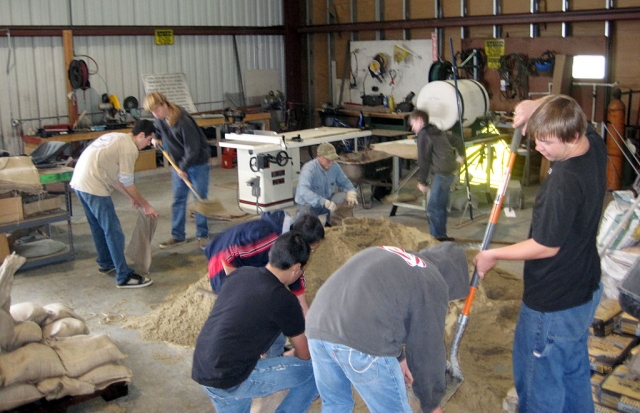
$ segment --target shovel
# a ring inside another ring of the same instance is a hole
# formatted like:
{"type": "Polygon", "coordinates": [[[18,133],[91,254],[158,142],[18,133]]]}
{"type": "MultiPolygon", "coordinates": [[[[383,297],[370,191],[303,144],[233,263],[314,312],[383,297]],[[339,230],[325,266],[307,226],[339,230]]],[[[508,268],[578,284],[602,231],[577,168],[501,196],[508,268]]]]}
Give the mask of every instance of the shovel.
{"type": "MultiPolygon", "coordinates": [[[[182,178],[185,183],[195,196],[196,200],[196,204],[194,210],[205,217],[209,218],[220,214],[226,212],[225,208],[219,201],[215,199],[211,200],[203,200],[197,192],[190,181],[186,178],[182,178]]],[[[176,171],[179,172],[180,170],[174,162],[166,151],[162,148],[162,153],[176,171]]]]}
{"type": "MultiPolygon", "coordinates": [[[[475,267],[470,284],[470,292],[466,299],[462,312],[459,317],[457,326],[451,346],[449,361],[447,364],[447,385],[445,394],[440,405],[444,405],[461,385],[464,379],[457,357],[459,345],[467,323],[470,310],[472,304],[479,284],[479,277],[477,269],[475,267]]],[[[496,195],[490,216],[489,221],[481,246],[481,250],[486,250],[490,243],[501,209],[503,201],[514,165],[517,153],[522,137],[522,128],[516,128],[512,139],[507,169],[496,195]]]]}

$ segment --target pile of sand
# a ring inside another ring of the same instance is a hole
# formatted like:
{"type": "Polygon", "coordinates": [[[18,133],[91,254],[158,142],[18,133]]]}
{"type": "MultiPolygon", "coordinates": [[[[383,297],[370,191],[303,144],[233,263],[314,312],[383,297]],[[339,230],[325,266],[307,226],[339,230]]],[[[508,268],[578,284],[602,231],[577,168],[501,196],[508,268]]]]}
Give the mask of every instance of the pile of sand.
{"type": "MultiPolygon", "coordinates": [[[[495,268],[481,281],[460,346],[458,357],[465,381],[443,409],[448,413],[485,412],[501,412],[502,401],[513,384],[511,361],[511,350],[514,330],[522,295],[522,281],[510,273],[495,268]]],[[[370,246],[385,245],[401,247],[407,250],[419,250],[438,243],[434,238],[416,229],[403,226],[385,219],[347,218],[341,227],[332,227],[327,230],[325,240],[313,254],[304,272],[307,283],[307,298],[311,304],[318,289],[327,278],[349,258],[359,251],[370,246]]],[[[214,297],[201,291],[211,291],[208,281],[205,277],[189,287],[172,301],[166,303],[145,316],[130,318],[123,323],[125,327],[140,330],[143,339],[165,341],[185,346],[194,346],[197,336],[213,305],[214,297]]],[[[446,320],[448,346],[457,325],[457,319],[463,305],[463,301],[452,304],[446,320]]],[[[472,258],[478,251],[468,251],[469,267],[473,270],[472,258]]],[[[358,402],[356,411],[367,411],[365,406],[358,402]]]]}

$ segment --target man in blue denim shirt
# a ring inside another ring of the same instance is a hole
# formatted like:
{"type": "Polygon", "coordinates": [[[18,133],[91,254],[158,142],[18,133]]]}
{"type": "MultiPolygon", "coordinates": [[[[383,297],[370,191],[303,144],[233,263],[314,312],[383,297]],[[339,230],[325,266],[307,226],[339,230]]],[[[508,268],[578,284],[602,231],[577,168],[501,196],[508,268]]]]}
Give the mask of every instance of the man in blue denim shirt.
{"type": "Polygon", "coordinates": [[[329,143],[323,143],[317,147],[317,157],[313,160],[305,163],[301,170],[295,196],[295,201],[298,206],[298,216],[307,213],[318,215],[327,214],[326,226],[340,225],[343,217],[353,216],[353,208],[357,203],[356,189],[339,166],[334,161],[339,158],[334,147],[329,143]]]}

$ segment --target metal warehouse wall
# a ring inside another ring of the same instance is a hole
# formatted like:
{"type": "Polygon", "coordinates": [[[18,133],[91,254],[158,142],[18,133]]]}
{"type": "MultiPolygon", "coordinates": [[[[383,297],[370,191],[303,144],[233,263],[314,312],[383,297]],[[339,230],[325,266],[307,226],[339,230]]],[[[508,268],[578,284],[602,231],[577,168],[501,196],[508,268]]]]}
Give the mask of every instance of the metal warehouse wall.
{"type": "MultiPolygon", "coordinates": [[[[250,27],[283,25],[281,0],[194,0],[178,2],[174,0],[114,0],[107,2],[91,0],[0,0],[0,68],[0,131],[2,138],[1,147],[14,154],[20,153],[22,148],[19,130],[12,123],[12,119],[20,120],[25,134],[48,124],[67,123],[67,99],[65,85],[67,70],[64,64],[62,37],[9,37],[2,26],[67,26],[100,25],[193,26],[243,26],[250,27]]],[[[144,95],[140,74],[178,72],[185,73],[193,99],[199,111],[224,108],[225,93],[240,93],[241,87],[232,36],[175,36],[175,45],[157,46],[153,36],[74,36],[74,54],[87,62],[90,72],[98,72],[90,76],[91,90],[75,92],[79,111],[95,112],[94,122],[103,118],[97,106],[103,93],[114,94],[122,101],[128,96],[135,96],[141,103],[144,95]]],[[[284,45],[282,36],[248,36],[236,36],[239,64],[243,73],[247,70],[277,70],[281,75],[281,83],[284,89],[284,45]]]]}

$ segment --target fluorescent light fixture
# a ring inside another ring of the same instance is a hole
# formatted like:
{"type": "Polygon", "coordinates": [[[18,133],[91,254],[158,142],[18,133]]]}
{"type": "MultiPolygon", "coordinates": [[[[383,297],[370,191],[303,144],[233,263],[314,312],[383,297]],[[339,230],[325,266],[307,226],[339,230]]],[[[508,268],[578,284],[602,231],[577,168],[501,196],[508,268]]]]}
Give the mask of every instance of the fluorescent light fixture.
{"type": "Polygon", "coordinates": [[[605,57],[597,55],[577,55],[573,57],[572,72],[572,77],[575,79],[604,79],[605,75],[605,57]]]}

